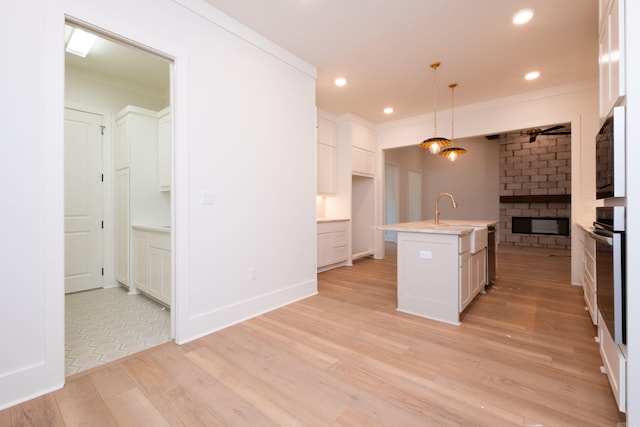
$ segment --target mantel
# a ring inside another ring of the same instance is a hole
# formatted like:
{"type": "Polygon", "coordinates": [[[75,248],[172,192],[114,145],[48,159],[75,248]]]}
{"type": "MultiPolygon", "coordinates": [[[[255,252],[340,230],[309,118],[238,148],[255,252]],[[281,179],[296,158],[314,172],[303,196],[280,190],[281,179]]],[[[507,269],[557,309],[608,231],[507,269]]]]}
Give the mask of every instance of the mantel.
{"type": "Polygon", "coordinates": [[[571,203],[571,194],[560,194],[558,195],[525,195],[503,196],[499,196],[500,203],[571,203]]]}

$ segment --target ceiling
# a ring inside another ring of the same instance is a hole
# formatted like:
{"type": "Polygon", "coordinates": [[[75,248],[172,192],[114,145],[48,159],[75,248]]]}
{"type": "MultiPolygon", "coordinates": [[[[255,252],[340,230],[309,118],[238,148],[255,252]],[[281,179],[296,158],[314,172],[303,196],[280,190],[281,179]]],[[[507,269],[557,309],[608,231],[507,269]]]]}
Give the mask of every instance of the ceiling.
{"type": "MultiPolygon", "coordinates": [[[[317,107],[331,114],[353,113],[376,124],[431,112],[434,108],[432,62],[439,61],[437,93],[438,109],[450,108],[451,94],[448,84],[456,81],[455,107],[583,80],[596,79],[598,75],[598,0],[268,0],[205,0],[210,4],[311,64],[318,68],[317,107]],[[525,8],[534,9],[534,19],[522,26],[512,25],[511,19],[515,12],[525,8]],[[524,75],[531,70],[541,71],[540,79],[525,82],[524,75]],[[349,80],[345,87],[336,87],[333,82],[339,75],[349,80]],[[394,114],[386,115],[381,111],[388,106],[394,107],[394,114]]],[[[136,64],[139,55],[129,56],[121,60],[101,60],[103,54],[92,53],[83,61],[94,65],[82,65],[81,58],[71,58],[77,67],[90,66],[99,72],[119,73],[118,65],[127,65],[129,76],[147,85],[169,83],[153,80],[153,66],[159,60],[167,73],[166,61],[142,57],[143,64],[136,64]]],[[[126,49],[117,45],[108,47],[113,55],[126,49]]]]}
{"type": "Polygon", "coordinates": [[[474,103],[573,82],[598,78],[598,0],[268,0],[205,0],[210,4],[310,63],[318,68],[317,107],[332,114],[353,113],[375,123],[433,112],[433,73],[428,64],[439,60],[442,64],[437,72],[439,109],[451,107],[449,83],[458,83],[455,93],[456,106],[474,103]],[[534,9],[534,18],[527,24],[517,27],[510,22],[514,13],[525,8],[534,9]],[[541,71],[541,77],[534,82],[524,81],[524,75],[532,70],[541,71]],[[347,87],[337,88],[333,82],[340,75],[348,79],[347,87]],[[396,111],[390,116],[383,115],[382,109],[391,105],[396,111]]]}

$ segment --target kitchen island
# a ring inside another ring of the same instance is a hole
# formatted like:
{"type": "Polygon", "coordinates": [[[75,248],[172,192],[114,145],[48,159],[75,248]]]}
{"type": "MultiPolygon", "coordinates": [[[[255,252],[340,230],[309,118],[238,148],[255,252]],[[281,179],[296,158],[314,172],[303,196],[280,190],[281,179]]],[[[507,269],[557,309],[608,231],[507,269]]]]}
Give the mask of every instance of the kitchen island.
{"type": "Polygon", "coordinates": [[[456,325],[460,325],[460,314],[479,292],[483,292],[486,281],[487,226],[496,225],[496,221],[474,220],[458,220],[437,224],[432,220],[375,226],[375,230],[388,231],[396,231],[398,236],[397,269],[397,310],[408,313],[456,325]]]}

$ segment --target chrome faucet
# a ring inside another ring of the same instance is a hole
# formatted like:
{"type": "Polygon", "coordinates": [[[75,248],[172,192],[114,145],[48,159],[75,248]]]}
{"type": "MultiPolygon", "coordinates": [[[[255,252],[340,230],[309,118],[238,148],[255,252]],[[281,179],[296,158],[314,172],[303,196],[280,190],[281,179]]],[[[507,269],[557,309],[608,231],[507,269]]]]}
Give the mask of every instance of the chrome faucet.
{"type": "Polygon", "coordinates": [[[440,213],[438,207],[438,202],[439,200],[442,196],[446,196],[450,198],[452,202],[453,208],[457,208],[457,205],[454,198],[452,194],[448,193],[441,193],[436,197],[435,206],[435,224],[438,225],[439,223],[439,219],[440,213]]]}

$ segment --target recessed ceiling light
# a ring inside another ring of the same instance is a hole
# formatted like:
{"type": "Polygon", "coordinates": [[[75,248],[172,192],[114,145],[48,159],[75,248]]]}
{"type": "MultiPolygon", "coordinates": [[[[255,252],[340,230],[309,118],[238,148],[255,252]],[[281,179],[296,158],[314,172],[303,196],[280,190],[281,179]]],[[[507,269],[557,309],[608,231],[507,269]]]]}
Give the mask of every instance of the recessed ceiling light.
{"type": "Polygon", "coordinates": [[[346,85],[347,81],[346,82],[346,78],[342,77],[337,77],[334,82],[336,86],[337,86],[341,87],[346,85]]]}
{"type": "Polygon", "coordinates": [[[512,22],[516,25],[521,25],[528,22],[532,19],[533,15],[533,10],[529,9],[525,9],[516,13],[513,17],[512,22]]]}
{"type": "Polygon", "coordinates": [[[538,71],[531,71],[525,75],[525,79],[528,80],[533,80],[537,79],[540,75],[540,72],[538,71]]]}
{"type": "Polygon", "coordinates": [[[386,114],[392,114],[394,111],[395,110],[391,107],[388,107],[384,108],[383,112],[386,114]]]}

